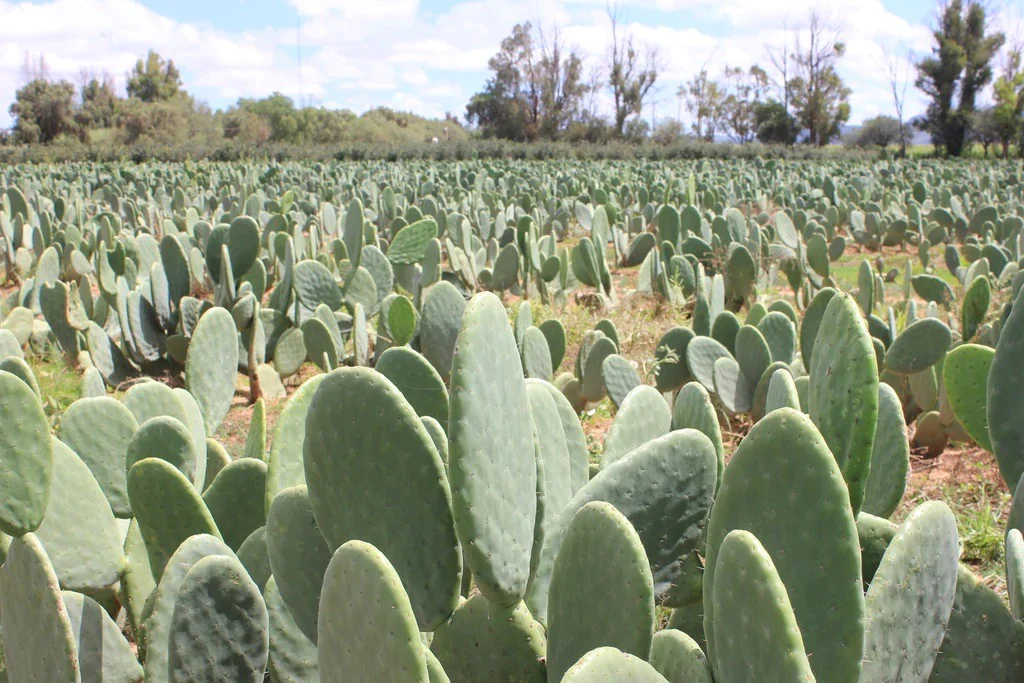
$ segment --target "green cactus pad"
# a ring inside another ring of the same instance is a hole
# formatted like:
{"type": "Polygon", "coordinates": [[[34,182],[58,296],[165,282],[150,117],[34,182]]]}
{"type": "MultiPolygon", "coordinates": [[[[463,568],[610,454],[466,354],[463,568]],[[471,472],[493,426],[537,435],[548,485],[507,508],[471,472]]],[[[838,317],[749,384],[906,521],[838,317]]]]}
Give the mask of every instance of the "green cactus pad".
{"type": "Polygon", "coordinates": [[[589,402],[599,401],[605,394],[605,386],[602,372],[603,364],[606,358],[616,353],[616,347],[614,341],[603,335],[595,341],[587,354],[585,363],[582,367],[582,387],[581,394],[583,399],[589,402]]]}
{"type": "Polygon", "coordinates": [[[1024,624],[1013,617],[1001,597],[977,578],[969,568],[961,565],[958,570],[956,592],[945,635],[928,679],[930,683],[961,683],[965,681],[1024,681],[1024,624]]]}
{"type": "Polygon", "coordinates": [[[724,457],[724,448],[720,426],[717,414],[709,394],[699,382],[691,382],[683,386],[677,395],[673,407],[672,430],[692,428],[706,435],[714,446],[718,462],[718,471],[715,491],[717,492],[725,466],[724,457]]]}
{"type": "Polygon", "coordinates": [[[548,585],[564,532],[576,511],[592,500],[609,502],[629,520],[641,538],[648,557],[657,595],[664,595],[682,572],[681,558],[697,547],[711,502],[717,474],[717,459],[714,447],[707,437],[693,429],[675,431],[645,444],[627,456],[603,469],[576,494],[560,515],[557,532],[546,539],[537,573],[526,602],[535,616],[544,623],[547,613],[548,585]]]}
{"type": "Polygon", "coordinates": [[[0,503],[0,531],[12,536],[19,536],[38,528],[44,517],[50,497],[53,474],[53,448],[49,434],[49,425],[41,403],[31,388],[15,375],[0,370],[0,435],[0,491],[4,491],[0,503]]]}
{"type": "Polygon", "coordinates": [[[143,612],[148,598],[156,587],[145,546],[136,521],[132,520],[129,524],[124,543],[125,564],[121,578],[120,600],[125,608],[129,623],[138,634],[143,617],[143,612]]]}
{"type": "Polygon", "coordinates": [[[387,250],[387,258],[393,264],[413,264],[423,260],[425,256],[427,244],[438,235],[438,227],[437,222],[430,218],[424,218],[404,227],[396,233],[387,250]]]}
{"type": "Polygon", "coordinates": [[[281,595],[275,578],[271,577],[267,583],[263,593],[268,613],[270,644],[268,668],[272,680],[276,683],[319,683],[318,657],[317,647],[301,632],[288,610],[281,595]]]}
{"type": "Polygon", "coordinates": [[[715,392],[722,404],[729,412],[734,414],[747,412],[751,409],[753,401],[753,383],[747,379],[738,363],[730,357],[723,357],[716,360],[713,370],[713,380],[715,392]]]}
{"type": "Polygon", "coordinates": [[[860,509],[868,476],[878,412],[878,378],[876,357],[867,328],[852,297],[842,294],[833,297],[823,317],[815,348],[820,352],[812,357],[808,398],[811,418],[837,462],[849,488],[849,499],[855,513],[860,509]]]}
{"type": "Polygon", "coordinates": [[[765,407],[766,414],[777,409],[786,407],[800,410],[799,396],[792,373],[784,369],[776,369],[771,376],[765,407]]]}
{"type": "Polygon", "coordinates": [[[302,455],[305,432],[305,423],[308,409],[316,390],[327,375],[316,375],[305,381],[288,400],[276,422],[274,436],[268,458],[267,481],[265,500],[265,508],[268,512],[275,497],[279,492],[289,487],[305,485],[304,465],[302,455]]]}
{"type": "Polygon", "coordinates": [[[815,681],[801,635],[787,591],[769,554],[754,535],[741,529],[734,529],[723,540],[717,554],[716,583],[711,599],[714,613],[715,680],[724,683],[742,683],[755,680],[775,681],[791,683],[815,681]]]}
{"type": "MultiPolygon", "coordinates": [[[[546,505],[557,511],[562,509],[572,498],[570,462],[562,425],[553,399],[545,387],[546,383],[540,380],[527,380],[527,392],[531,410],[531,415],[536,432],[539,458],[543,460],[542,466],[544,474],[543,479],[538,479],[546,505]]],[[[553,515],[545,516],[543,526],[545,530],[558,520],[553,515]]]]}
{"type": "Polygon", "coordinates": [[[645,659],[649,656],[654,624],[654,589],[650,569],[641,540],[627,519],[608,502],[593,501],[576,511],[566,530],[553,568],[549,590],[547,667],[549,680],[556,681],[583,655],[596,647],[611,646],[645,659]],[[590,586],[591,580],[605,590],[605,599],[595,602],[590,586]],[[585,575],[588,582],[578,580],[585,575]]]}
{"type": "Polygon", "coordinates": [[[317,261],[309,260],[302,260],[295,264],[292,270],[292,280],[296,296],[301,303],[312,311],[321,303],[325,304],[333,311],[342,307],[342,293],[332,273],[322,264],[317,261]]]}
{"type": "Polygon", "coordinates": [[[265,496],[267,473],[267,465],[261,460],[244,458],[230,463],[219,472],[211,484],[203,493],[202,498],[228,546],[237,551],[245,540],[257,529],[264,526],[266,519],[265,496]]]}
{"type": "Polygon", "coordinates": [[[935,275],[925,274],[919,274],[912,277],[911,284],[915,293],[927,302],[934,302],[941,305],[946,305],[955,299],[951,288],[945,281],[935,275]]]}
{"type": "Polygon", "coordinates": [[[1015,619],[1020,620],[1024,614],[1024,537],[1018,529],[1010,529],[1007,534],[1006,541],[1006,578],[1010,609],[1015,619]]]}
{"type": "Polygon", "coordinates": [[[563,324],[557,318],[551,318],[540,323],[538,327],[545,336],[551,356],[551,359],[553,371],[557,371],[563,361],[566,347],[566,333],[563,324]]]}
{"type": "Polygon", "coordinates": [[[24,359],[16,357],[8,357],[0,360],[0,371],[11,373],[18,377],[26,384],[42,402],[43,396],[31,367],[24,359]]]}
{"type": "Polygon", "coordinates": [[[157,458],[146,458],[133,465],[127,475],[127,488],[130,502],[146,547],[154,577],[159,580],[170,557],[183,541],[193,535],[207,533],[220,539],[220,534],[212,517],[195,488],[173,465],[157,458]]]}
{"type": "Polygon", "coordinates": [[[427,683],[428,675],[415,615],[399,576],[386,557],[370,544],[354,539],[346,543],[334,553],[324,578],[319,633],[318,661],[321,679],[324,683],[345,683],[349,681],[391,681],[395,683],[427,683]]]}
{"type": "Polygon", "coordinates": [[[616,408],[621,408],[624,400],[631,391],[642,384],[641,380],[633,366],[629,361],[617,354],[613,354],[606,357],[602,365],[601,371],[606,391],[616,408]]]}
{"type": "Polygon", "coordinates": [[[207,481],[208,477],[208,448],[209,444],[201,411],[197,401],[185,388],[174,388],[171,393],[179,399],[185,410],[186,418],[184,423],[189,427],[197,452],[197,456],[195,472],[195,481],[198,485],[207,481]]]}
{"type": "Polygon", "coordinates": [[[452,683],[472,683],[476,681],[513,681],[519,683],[542,683],[546,681],[544,659],[546,650],[544,628],[531,616],[523,602],[513,607],[500,607],[489,601],[481,594],[476,594],[460,605],[450,618],[436,630],[430,648],[452,683]]]}
{"type": "Polygon", "coordinates": [[[718,341],[732,353],[735,354],[735,344],[736,336],[741,326],[739,319],[730,311],[726,310],[721,312],[715,319],[712,325],[711,336],[718,341]]]}
{"type": "Polygon", "coordinates": [[[125,456],[125,471],[130,470],[135,463],[150,457],[162,459],[175,467],[191,482],[195,482],[195,472],[197,457],[197,449],[189,428],[179,420],[168,416],[156,416],[141,424],[128,444],[125,456]]]}
{"type": "Polygon", "coordinates": [[[690,341],[686,347],[686,362],[690,375],[698,381],[710,392],[714,392],[713,369],[716,361],[721,358],[732,358],[732,354],[720,343],[711,337],[699,336],[690,341]]]}
{"type": "Polygon", "coordinates": [[[941,321],[933,318],[925,318],[909,324],[895,339],[885,355],[885,368],[893,373],[910,375],[925,370],[940,361],[949,348],[952,340],[951,332],[947,325],[941,321]]]}
{"type": "Polygon", "coordinates": [[[870,468],[861,511],[885,518],[890,517],[899,505],[905,491],[910,467],[910,448],[902,406],[894,389],[886,383],[879,383],[878,414],[870,468]]]}
{"type": "Polygon", "coordinates": [[[668,392],[676,390],[692,378],[688,365],[688,345],[695,337],[694,332],[688,328],[674,327],[666,332],[658,342],[655,352],[655,361],[656,365],[655,378],[657,389],[662,392],[668,392]]]}
{"type": "Polygon", "coordinates": [[[354,538],[374,544],[386,553],[406,585],[421,631],[431,631],[452,613],[457,605],[463,562],[451,509],[451,494],[447,484],[444,465],[429,435],[409,403],[387,378],[368,368],[342,368],[330,374],[319,387],[309,407],[303,452],[310,499],[319,529],[332,548],[354,538]],[[421,513],[409,516],[408,505],[421,513]],[[404,500],[405,506],[394,506],[396,500],[404,500]],[[424,554],[432,559],[425,567],[424,554]]]}
{"type": "Polygon", "coordinates": [[[770,413],[754,425],[740,444],[727,467],[708,523],[704,586],[705,627],[709,659],[715,662],[717,630],[713,601],[718,555],[725,536],[735,528],[753,532],[772,558],[789,595],[812,667],[826,667],[828,680],[856,682],[859,675],[863,640],[864,598],[861,586],[860,550],[846,486],[829,448],[808,417],[786,407],[770,413]]]}
{"type": "Polygon", "coordinates": [[[666,679],[644,660],[611,647],[602,647],[585,654],[567,673],[560,683],[616,683],[622,681],[633,683],[666,683],[666,679]]]}
{"type": "Polygon", "coordinates": [[[447,381],[452,371],[452,365],[461,323],[467,308],[465,299],[455,286],[445,280],[433,286],[424,294],[422,307],[419,332],[420,348],[423,355],[437,371],[441,377],[447,381]]]}
{"type": "Polygon", "coordinates": [[[797,340],[795,326],[792,320],[784,313],[777,311],[771,311],[758,323],[757,328],[764,338],[770,350],[772,361],[777,362],[792,363],[795,357],[797,340]]]}
{"type": "Polygon", "coordinates": [[[443,425],[448,425],[449,409],[448,392],[441,377],[425,357],[410,348],[402,347],[393,347],[386,350],[377,361],[375,369],[386,377],[401,391],[418,415],[432,417],[443,425]]]}
{"type": "Polygon", "coordinates": [[[62,591],[61,596],[67,610],[72,632],[75,638],[79,669],[83,681],[101,681],[105,683],[136,683],[143,678],[143,670],[130,646],[117,625],[100,605],[90,597],[72,591],[62,591]]]}
{"type": "Polygon", "coordinates": [[[196,400],[202,412],[207,435],[214,435],[227,413],[234,395],[239,355],[237,332],[231,314],[225,309],[215,308],[206,312],[200,319],[192,336],[185,365],[185,377],[186,387],[196,400]]]}
{"type": "Polygon", "coordinates": [[[918,506],[905,521],[886,551],[867,592],[865,601],[866,619],[865,650],[862,676],[867,680],[896,680],[918,683],[927,681],[944,635],[954,599],[958,566],[959,548],[956,519],[945,503],[930,501],[918,506]]]}
{"type": "Polygon", "coordinates": [[[649,662],[669,683],[712,683],[712,670],[704,653],[697,642],[684,632],[672,628],[668,628],[654,634],[649,662]]]}
{"type": "Polygon", "coordinates": [[[240,546],[236,553],[239,560],[246,569],[250,576],[257,585],[265,587],[272,574],[266,538],[266,527],[260,527],[251,533],[240,546]]]}
{"type": "Polygon", "coordinates": [[[991,451],[992,445],[990,440],[987,410],[987,398],[988,380],[995,353],[991,347],[972,344],[964,344],[953,349],[947,356],[942,366],[942,372],[946,394],[956,418],[975,442],[984,449],[991,451]]]}
{"type": "Polygon", "coordinates": [[[61,418],[59,432],[60,439],[77,453],[92,473],[116,516],[122,518],[131,518],[131,509],[128,501],[126,487],[126,456],[128,445],[138,428],[137,421],[128,409],[112,397],[102,396],[77,400],[70,405],[61,418]]]}
{"type": "Polygon", "coordinates": [[[641,385],[632,390],[626,397],[614,419],[605,439],[602,461],[602,467],[606,467],[644,444],[669,432],[672,420],[672,415],[664,399],[655,388],[645,385],[641,385]]]}
{"type": "Polygon", "coordinates": [[[302,485],[283,489],[275,498],[268,512],[266,528],[268,552],[273,572],[278,581],[278,589],[292,617],[304,635],[315,644],[317,640],[317,624],[321,591],[325,572],[331,557],[331,551],[316,525],[306,486],[302,485]]]}
{"type": "Polygon", "coordinates": [[[121,400],[124,405],[133,414],[139,426],[154,417],[163,416],[172,417],[185,424],[189,421],[188,415],[185,405],[170,387],[159,382],[151,381],[144,381],[132,386],[124,395],[121,400]]]}
{"type": "Polygon", "coordinates": [[[343,350],[338,347],[330,329],[325,322],[318,318],[309,318],[302,323],[301,329],[308,359],[325,372],[329,372],[338,366],[339,356],[343,350]]]}
{"type": "Polygon", "coordinates": [[[572,496],[589,481],[589,453],[586,440],[579,417],[567,398],[550,383],[542,383],[553,400],[559,416],[565,440],[569,462],[570,487],[572,496]]]}
{"type": "Polygon", "coordinates": [[[492,602],[511,607],[525,595],[536,521],[536,465],[526,386],[512,332],[500,300],[491,293],[477,294],[468,305],[459,336],[452,374],[449,432],[450,458],[449,470],[456,526],[475,584],[492,602]]]}
{"type": "Polygon", "coordinates": [[[12,540],[4,565],[0,569],[0,619],[7,678],[12,681],[26,681],[79,683],[81,679],[77,657],[76,641],[67,609],[63,602],[57,577],[41,544],[34,534],[28,533],[12,540]]]}
{"type": "Polygon", "coordinates": [[[1001,473],[1008,487],[1015,487],[1024,472],[1024,422],[1019,419],[1018,403],[1021,389],[1024,384],[1024,306],[1024,299],[1019,292],[1010,313],[1003,326],[988,377],[987,406],[986,410],[992,451],[998,461],[1001,473]]]}
{"type": "Polygon", "coordinates": [[[824,316],[831,299],[837,294],[836,290],[829,287],[825,287],[818,291],[804,313],[803,321],[800,326],[800,350],[804,368],[811,368],[813,349],[824,316]]]}
{"type": "Polygon", "coordinates": [[[266,431],[267,427],[266,416],[266,408],[264,400],[260,398],[255,402],[247,434],[245,446],[242,457],[266,461],[266,431]]]}
{"type": "Polygon", "coordinates": [[[551,352],[544,334],[536,327],[531,326],[524,331],[521,343],[521,356],[526,377],[541,379],[549,382],[552,378],[553,372],[551,352]]]}
{"type": "Polygon", "coordinates": [[[54,469],[51,499],[42,522],[35,535],[45,548],[62,588],[79,592],[96,593],[116,584],[125,562],[120,532],[113,514],[99,486],[82,460],[66,445],[52,436],[54,469]]]}
{"type": "Polygon", "coordinates": [[[989,309],[991,298],[991,286],[987,277],[978,277],[971,281],[965,292],[961,310],[961,337],[966,341],[973,339],[979,328],[984,321],[989,309]]]}
{"type": "Polygon", "coordinates": [[[261,592],[236,558],[222,554],[201,558],[187,573],[182,583],[174,606],[169,633],[169,682],[186,683],[229,681],[263,683],[269,650],[268,614],[261,592]]]}

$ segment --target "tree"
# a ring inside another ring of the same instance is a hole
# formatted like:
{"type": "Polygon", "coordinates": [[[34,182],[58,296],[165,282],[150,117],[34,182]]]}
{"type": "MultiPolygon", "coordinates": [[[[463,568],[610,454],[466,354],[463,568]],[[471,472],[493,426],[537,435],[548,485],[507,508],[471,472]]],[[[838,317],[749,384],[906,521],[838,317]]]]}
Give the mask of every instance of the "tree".
{"type": "Polygon", "coordinates": [[[473,96],[467,108],[467,121],[478,124],[485,136],[521,140],[535,140],[540,137],[559,138],[579,114],[586,89],[583,79],[582,59],[575,48],[566,46],[555,29],[550,41],[538,30],[536,39],[531,24],[527,22],[513,27],[512,34],[503,40],[499,52],[488,61],[492,74],[483,91],[473,96]]]}
{"type": "Polygon", "coordinates": [[[987,33],[986,12],[982,4],[973,0],[949,0],[940,10],[938,25],[933,32],[935,43],[932,55],[917,63],[918,76],[915,83],[930,99],[924,123],[936,146],[944,148],[947,154],[958,157],[962,154],[969,129],[977,95],[992,79],[992,59],[1006,40],[1002,33],[987,33]]]}
{"type": "Polygon", "coordinates": [[[791,145],[795,143],[799,133],[799,125],[796,119],[789,112],[784,104],[776,99],[755,105],[754,114],[757,141],[767,144],[778,144],[791,145]]]}
{"type": "Polygon", "coordinates": [[[51,142],[64,135],[71,136],[83,141],[86,139],[86,132],[76,119],[74,106],[75,86],[70,82],[65,80],[54,82],[38,78],[29,82],[16,92],[15,102],[10,105],[9,112],[15,120],[13,131],[14,141],[26,144],[51,142]]]}
{"type": "Polygon", "coordinates": [[[988,157],[990,147],[1000,142],[1001,134],[1000,127],[995,114],[995,107],[987,107],[971,113],[968,139],[982,145],[984,156],[988,157]]]}
{"type": "Polygon", "coordinates": [[[824,146],[840,134],[842,124],[848,120],[850,113],[848,99],[851,91],[844,83],[836,70],[836,64],[845,52],[845,44],[841,41],[838,28],[816,10],[812,10],[809,19],[806,49],[799,36],[796,40],[792,58],[794,76],[789,83],[789,92],[798,122],[807,132],[807,142],[817,146],[824,146]]]}
{"type": "MultiPolygon", "coordinates": [[[[788,18],[783,26],[783,41],[781,46],[767,46],[766,51],[776,74],[771,80],[775,86],[778,94],[778,102],[782,107],[782,111],[788,115],[791,108],[790,83],[792,70],[791,65],[790,38],[788,18]]],[[[792,141],[785,144],[794,144],[796,138],[792,141]]]]}
{"type": "Polygon", "coordinates": [[[722,105],[722,118],[724,126],[732,140],[741,144],[751,142],[756,136],[755,110],[767,92],[769,80],[767,72],[756,64],[745,71],[739,67],[726,67],[725,74],[727,94],[722,105]]]}
{"type": "Polygon", "coordinates": [[[91,128],[109,128],[115,125],[117,109],[119,99],[116,93],[114,78],[107,74],[98,76],[88,71],[82,70],[79,80],[80,101],[79,121],[84,125],[91,128]]]}
{"type": "Polygon", "coordinates": [[[998,140],[1001,145],[1004,158],[1008,158],[1010,144],[1019,138],[1024,127],[1024,70],[1021,65],[1023,51],[1016,45],[1008,54],[1003,72],[993,86],[995,103],[992,109],[992,115],[998,140]]]}
{"type": "Polygon", "coordinates": [[[853,136],[851,141],[855,146],[866,147],[876,146],[887,147],[901,139],[902,131],[902,126],[896,118],[886,115],[879,115],[871,119],[865,120],[858,131],[853,136]]]}
{"type": "Polygon", "coordinates": [[[685,105],[693,120],[691,124],[692,131],[697,138],[704,141],[712,142],[718,128],[724,120],[725,91],[717,81],[709,79],[706,64],[694,78],[681,87],[679,91],[685,100],[685,105]]]}
{"type": "Polygon", "coordinates": [[[127,93],[129,97],[146,102],[166,101],[172,99],[179,93],[182,83],[180,74],[172,59],[165,61],[156,51],[150,50],[145,60],[141,59],[137,60],[135,67],[127,76],[127,93]]]}
{"type": "Polygon", "coordinates": [[[883,46],[882,59],[893,99],[895,113],[899,129],[900,156],[906,157],[907,143],[907,127],[904,120],[904,108],[909,81],[909,65],[911,61],[911,54],[907,51],[907,59],[903,59],[899,56],[889,47],[883,46]]]}
{"type": "Polygon", "coordinates": [[[612,92],[614,107],[614,131],[618,137],[623,137],[627,118],[641,113],[646,99],[657,81],[658,74],[661,69],[657,50],[649,45],[637,46],[631,30],[620,27],[621,7],[608,5],[607,12],[611,23],[612,37],[608,61],[608,87],[612,92]]]}

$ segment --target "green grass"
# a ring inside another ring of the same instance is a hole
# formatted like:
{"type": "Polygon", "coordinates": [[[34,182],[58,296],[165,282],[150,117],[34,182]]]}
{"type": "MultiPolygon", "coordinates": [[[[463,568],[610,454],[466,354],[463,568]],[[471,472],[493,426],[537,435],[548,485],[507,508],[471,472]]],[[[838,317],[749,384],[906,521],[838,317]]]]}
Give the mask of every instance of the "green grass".
{"type": "Polygon", "coordinates": [[[28,352],[25,359],[33,369],[43,398],[44,410],[51,423],[54,424],[67,407],[80,396],[80,376],[53,346],[41,353],[28,352]]]}

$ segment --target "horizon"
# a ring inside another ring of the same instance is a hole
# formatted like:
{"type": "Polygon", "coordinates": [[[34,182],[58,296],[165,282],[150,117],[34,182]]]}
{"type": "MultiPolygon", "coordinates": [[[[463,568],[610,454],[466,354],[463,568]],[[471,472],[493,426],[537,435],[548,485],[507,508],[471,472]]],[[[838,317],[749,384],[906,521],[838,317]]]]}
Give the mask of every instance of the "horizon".
{"type": "MultiPolygon", "coordinates": [[[[602,64],[611,29],[602,0],[399,0],[371,5],[342,0],[228,0],[206,4],[191,0],[54,0],[50,2],[0,2],[0,13],[10,18],[0,29],[0,98],[6,103],[0,112],[0,128],[13,124],[7,107],[24,81],[21,72],[26,59],[45,58],[51,77],[76,82],[82,69],[112,76],[123,95],[127,71],[152,48],[181,70],[184,90],[214,109],[227,110],[240,98],[261,98],[280,91],[298,105],[350,110],[359,115],[378,106],[438,119],[450,112],[465,124],[466,105],[490,77],[487,62],[516,23],[526,22],[558,29],[568,45],[580,48],[586,69],[602,64]],[[107,16],[119,17],[118,26],[109,27],[107,16]],[[361,21],[363,29],[356,34],[351,27],[361,21]]],[[[711,76],[719,76],[725,67],[758,64],[770,70],[767,47],[781,45],[786,27],[800,27],[812,7],[839,21],[846,51],[837,69],[852,90],[850,128],[880,114],[893,115],[892,94],[882,66],[882,48],[918,59],[931,51],[934,0],[826,0],[816,3],[786,0],[771,6],[751,0],[642,0],[623,3],[624,21],[640,42],[657,46],[664,64],[654,96],[641,113],[646,120],[691,119],[680,107],[675,91],[706,64],[711,76]]],[[[925,97],[913,84],[914,66],[904,55],[900,67],[908,73],[906,120],[925,111],[925,97]]],[[[1002,9],[991,23],[1012,37],[1020,35],[1022,11],[1002,9]]],[[[598,100],[603,111],[611,108],[607,91],[598,100]]],[[[982,99],[991,99],[991,86],[982,99]]]]}

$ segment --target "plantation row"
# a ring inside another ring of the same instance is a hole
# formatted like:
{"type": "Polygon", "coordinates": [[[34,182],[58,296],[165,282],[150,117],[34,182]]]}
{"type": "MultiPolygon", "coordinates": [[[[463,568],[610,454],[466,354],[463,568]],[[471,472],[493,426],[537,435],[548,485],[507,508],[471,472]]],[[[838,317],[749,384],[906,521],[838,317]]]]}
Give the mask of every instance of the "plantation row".
{"type": "Polygon", "coordinates": [[[1024,679],[1024,444],[1018,397],[1024,381],[1024,304],[1013,305],[1024,282],[1024,166],[927,162],[756,162],[236,164],[22,166],[0,170],[0,250],[7,284],[0,314],[0,628],[8,681],[319,681],[879,681],[1018,681],[1024,679]],[[910,465],[909,419],[915,444],[938,456],[951,440],[990,450],[1014,499],[1005,539],[1008,605],[961,564],[957,520],[942,501],[921,503],[899,524],[889,521],[904,499],[910,465]],[[654,299],[674,323],[638,362],[624,351],[615,311],[654,299]],[[54,347],[81,376],[81,398],[56,411],[41,390],[32,359],[54,347]],[[228,455],[223,426],[242,396],[254,405],[241,458],[228,455]],[[607,400],[615,413],[602,444],[589,444],[580,415],[607,400]],[[573,329],[571,312],[582,306],[603,311],[593,330],[573,329]],[[728,453],[722,420],[753,425],[728,453]],[[862,253],[849,284],[841,276],[850,252],[862,253]]]}

